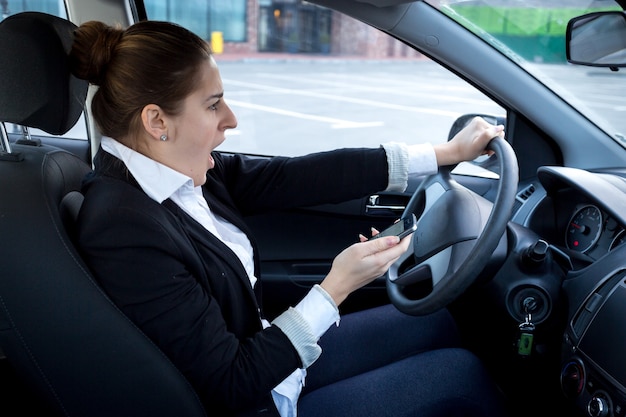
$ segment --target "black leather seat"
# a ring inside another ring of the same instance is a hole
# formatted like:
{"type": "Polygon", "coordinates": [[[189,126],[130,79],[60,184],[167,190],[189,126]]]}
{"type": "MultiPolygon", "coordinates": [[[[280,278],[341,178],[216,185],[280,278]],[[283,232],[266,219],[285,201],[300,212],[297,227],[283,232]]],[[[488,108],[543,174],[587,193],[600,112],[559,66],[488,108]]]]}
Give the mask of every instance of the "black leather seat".
{"type": "MultiPolygon", "coordinates": [[[[152,342],[124,316],[99,288],[72,242],[72,223],[81,203],[80,182],[91,167],[75,155],[51,146],[13,144],[12,150],[19,158],[0,155],[0,321],[0,348],[20,378],[60,416],[204,416],[205,412],[196,394],[182,375],[152,342]]],[[[68,71],[67,58],[75,26],[68,21],[41,13],[26,12],[9,17],[0,23],[0,121],[35,127],[54,134],[64,134],[75,124],[82,112],[88,84],[71,76],[68,71]]]]}

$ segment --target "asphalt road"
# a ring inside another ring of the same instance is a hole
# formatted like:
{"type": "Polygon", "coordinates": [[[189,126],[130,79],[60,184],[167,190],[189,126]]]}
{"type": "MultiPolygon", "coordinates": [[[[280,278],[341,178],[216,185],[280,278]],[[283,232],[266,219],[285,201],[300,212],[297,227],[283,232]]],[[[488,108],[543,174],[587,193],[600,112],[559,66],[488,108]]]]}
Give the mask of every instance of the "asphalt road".
{"type": "Polygon", "coordinates": [[[503,111],[483,95],[454,76],[443,71],[436,65],[427,61],[308,61],[296,62],[220,62],[217,57],[224,86],[226,101],[238,117],[239,127],[228,134],[226,142],[218,149],[263,154],[295,155],[341,147],[366,146],[378,146],[385,141],[401,141],[409,143],[438,142],[446,140],[451,124],[461,114],[475,112],[503,115],[503,111]]]}

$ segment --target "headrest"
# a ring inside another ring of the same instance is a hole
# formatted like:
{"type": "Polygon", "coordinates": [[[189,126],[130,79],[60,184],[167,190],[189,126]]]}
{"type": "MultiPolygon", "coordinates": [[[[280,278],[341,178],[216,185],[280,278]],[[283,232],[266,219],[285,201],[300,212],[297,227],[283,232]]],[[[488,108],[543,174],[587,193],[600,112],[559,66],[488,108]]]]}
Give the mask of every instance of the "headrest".
{"type": "Polygon", "coordinates": [[[72,22],[52,15],[36,12],[23,12],[8,17],[0,23],[0,122],[8,122],[41,129],[51,134],[60,135],[70,130],[77,121],[83,110],[88,87],[88,81],[78,79],[70,73],[68,56],[73,42],[73,32],[76,27],[72,22]]]}

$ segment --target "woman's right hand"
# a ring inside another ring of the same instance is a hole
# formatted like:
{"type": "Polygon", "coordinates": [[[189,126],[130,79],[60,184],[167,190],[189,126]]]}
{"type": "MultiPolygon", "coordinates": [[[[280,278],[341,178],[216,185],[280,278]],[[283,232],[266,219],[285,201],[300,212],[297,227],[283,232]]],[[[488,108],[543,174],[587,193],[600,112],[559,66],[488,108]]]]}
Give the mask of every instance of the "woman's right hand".
{"type": "Polygon", "coordinates": [[[400,241],[396,235],[382,238],[356,243],[342,251],[334,260],[330,271],[320,285],[333,299],[338,307],[349,294],[383,275],[389,268],[408,248],[412,237],[408,236],[400,241]]]}

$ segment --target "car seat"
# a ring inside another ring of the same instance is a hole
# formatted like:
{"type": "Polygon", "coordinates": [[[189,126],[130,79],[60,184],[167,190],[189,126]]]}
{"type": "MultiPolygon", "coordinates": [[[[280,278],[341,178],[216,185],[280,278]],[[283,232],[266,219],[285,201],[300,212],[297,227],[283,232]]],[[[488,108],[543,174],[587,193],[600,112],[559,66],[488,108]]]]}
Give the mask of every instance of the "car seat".
{"type": "MultiPolygon", "coordinates": [[[[72,242],[72,225],[81,203],[80,185],[91,166],[72,153],[38,142],[9,144],[5,130],[1,129],[7,144],[11,148],[0,151],[0,329],[0,349],[21,380],[59,416],[206,416],[202,403],[189,383],[160,350],[116,308],[99,287],[72,242]]],[[[72,76],[68,68],[68,54],[71,47],[75,25],[67,20],[38,12],[24,12],[6,18],[0,24],[0,121],[38,128],[52,134],[64,134],[76,123],[82,112],[87,92],[87,83],[72,76]]]]}

